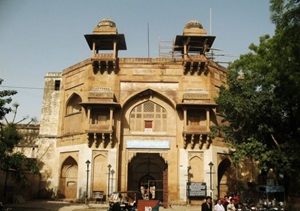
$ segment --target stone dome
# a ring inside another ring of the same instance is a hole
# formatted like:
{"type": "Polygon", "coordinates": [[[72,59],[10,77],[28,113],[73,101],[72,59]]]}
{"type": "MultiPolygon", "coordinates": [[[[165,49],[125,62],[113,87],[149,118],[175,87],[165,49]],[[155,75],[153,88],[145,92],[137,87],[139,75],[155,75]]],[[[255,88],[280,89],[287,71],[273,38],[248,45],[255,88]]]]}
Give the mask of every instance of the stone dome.
{"type": "Polygon", "coordinates": [[[93,33],[96,34],[118,34],[115,22],[108,18],[104,18],[106,19],[101,20],[94,29],[93,33]]]}
{"type": "Polygon", "coordinates": [[[105,27],[109,26],[112,27],[116,27],[116,26],[115,22],[108,18],[106,18],[102,20],[98,23],[98,25],[96,26],[101,27],[105,27]]]}
{"type": "Polygon", "coordinates": [[[196,20],[192,20],[188,22],[185,26],[183,31],[183,35],[189,35],[196,36],[207,35],[206,30],[205,30],[200,22],[196,20]]]}

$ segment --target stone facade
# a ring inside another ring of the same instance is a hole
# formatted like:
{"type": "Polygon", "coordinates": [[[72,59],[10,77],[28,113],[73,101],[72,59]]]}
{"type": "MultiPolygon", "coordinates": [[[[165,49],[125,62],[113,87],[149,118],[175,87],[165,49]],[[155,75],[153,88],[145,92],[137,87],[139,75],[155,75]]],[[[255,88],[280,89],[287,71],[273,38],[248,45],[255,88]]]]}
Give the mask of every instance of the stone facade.
{"type": "Polygon", "coordinates": [[[186,203],[199,204],[204,197],[188,197],[187,183],[191,182],[195,187],[201,183],[208,190],[204,191],[189,190],[194,193],[216,197],[224,195],[233,189],[234,178],[230,170],[231,164],[228,147],[221,141],[210,137],[210,127],[220,123],[214,99],[218,94],[219,87],[226,84],[227,69],[208,59],[205,53],[209,52],[215,38],[207,35],[201,24],[196,21],[190,21],[185,27],[182,35],[177,35],[173,50],[181,56],[169,58],[118,58],[118,51],[127,49],[124,34],[118,34],[115,22],[105,18],[95,27],[93,34],[84,35],[92,52],[91,57],[58,73],[48,73],[45,78],[45,87],[39,141],[43,143],[45,156],[41,159],[45,164],[42,170],[43,187],[70,199],[77,198],[92,197],[94,191],[103,191],[104,197],[117,190],[140,190],[146,195],[151,191],[156,199],[161,200],[165,205],[186,203]],[[209,162],[215,164],[210,167],[209,162]],[[88,159],[90,164],[85,164],[88,159]]]}

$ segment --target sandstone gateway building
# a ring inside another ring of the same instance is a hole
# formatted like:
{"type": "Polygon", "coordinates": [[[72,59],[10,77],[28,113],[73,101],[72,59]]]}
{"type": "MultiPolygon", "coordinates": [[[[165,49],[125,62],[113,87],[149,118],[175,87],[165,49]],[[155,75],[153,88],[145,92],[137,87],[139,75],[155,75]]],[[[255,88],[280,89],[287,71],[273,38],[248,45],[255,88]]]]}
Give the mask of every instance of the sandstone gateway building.
{"type": "Polygon", "coordinates": [[[210,138],[210,126],[218,124],[219,120],[216,104],[214,100],[218,93],[219,87],[226,84],[226,69],[209,59],[206,53],[210,51],[215,37],[209,36],[198,21],[191,21],[186,24],[182,35],[177,35],[173,47],[174,55],[168,58],[118,58],[118,51],[127,49],[124,35],[118,33],[115,23],[109,19],[103,19],[94,29],[93,34],[86,34],[85,38],[92,53],[91,57],[57,73],[48,73],[45,78],[45,85],[39,139],[41,146],[40,151],[44,153],[42,174],[43,188],[55,192],[68,199],[78,199],[92,196],[97,191],[105,197],[116,190],[141,190],[146,196],[150,190],[155,198],[167,204],[201,203],[204,195],[221,196],[235,189],[234,180],[235,176],[229,174],[232,165],[229,156],[229,150],[223,142],[210,138]]]}

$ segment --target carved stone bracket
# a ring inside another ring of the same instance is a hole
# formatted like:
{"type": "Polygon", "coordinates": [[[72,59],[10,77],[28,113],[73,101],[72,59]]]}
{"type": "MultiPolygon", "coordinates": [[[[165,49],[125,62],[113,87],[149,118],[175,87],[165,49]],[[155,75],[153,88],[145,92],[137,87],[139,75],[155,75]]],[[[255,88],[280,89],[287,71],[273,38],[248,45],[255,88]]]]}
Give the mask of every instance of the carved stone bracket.
{"type": "Polygon", "coordinates": [[[93,63],[94,70],[116,70],[117,62],[116,58],[111,60],[95,60],[93,63]]]}
{"type": "Polygon", "coordinates": [[[194,137],[195,139],[194,134],[192,134],[191,137],[191,147],[193,148],[194,147],[196,143],[195,144],[195,140],[194,137]]]}
{"type": "Polygon", "coordinates": [[[185,134],[183,134],[183,139],[184,143],[183,143],[185,150],[187,147],[187,135],[185,134]]]}
{"type": "Polygon", "coordinates": [[[112,133],[110,133],[109,136],[109,142],[111,143],[111,147],[113,147],[114,143],[113,144],[112,133]]]}
{"type": "Polygon", "coordinates": [[[189,60],[188,60],[184,60],[183,62],[184,72],[185,74],[189,72],[192,74],[194,73],[201,74],[201,72],[205,72],[206,73],[208,69],[208,62],[206,61],[189,60]]]}
{"type": "Polygon", "coordinates": [[[209,149],[210,145],[211,147],[212,141],[211,137],[207,136],[206,144],[206,148],[209,149]]]}
{"type": "Polygon", "coordinates": [[[199,149],[203,149],[204,144],[206,146],[206,150],[207,148],[208,150],[212,143],[212,139],[206,134],[199,134],[191,133],[189,134],[183,133],[183,141],[184,141],[183,145],[185,150],[190,143],[191,149],[194,149],[197,144],[199,145],[199,149]]]}
{"type": "Polygon", "coordinates": [[[202,149],[203,147],[203,145],[205,142],[203,135],[200,135],[199,142],[199,148],[202,149]]]}
{"type": "Polygon", "coordinates": [[[96,146],[94,147],[99,148],[102,142],[103,146],[103,148],[105,148],[109,145],[107,144],[111,144],[111,147],[115,146],[114,145],[113,138],[113,134],[111,133],[87,133],[88,139],[88,146],[91,147],[94,143],[95,145],[96,146]]]}

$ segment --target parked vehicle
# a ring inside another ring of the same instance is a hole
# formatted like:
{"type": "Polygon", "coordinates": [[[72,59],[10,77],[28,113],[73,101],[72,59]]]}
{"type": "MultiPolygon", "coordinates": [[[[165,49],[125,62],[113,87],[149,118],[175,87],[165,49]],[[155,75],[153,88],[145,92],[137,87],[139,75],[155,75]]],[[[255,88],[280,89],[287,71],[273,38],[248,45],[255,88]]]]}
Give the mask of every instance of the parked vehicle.
{"type": "Polygon", "coordinates": [[[12,208],[6,208],[4,207],[2,202],[0,202],[0,211],[12,211],[12,208]]]}
{"type": "Polygon", "coordinates": [[[260,194],[260,200],[259,207],[261,211],[268,210],[272,211],[276,210],[280,211],[284,211],[285,191],[283,186],[271,185],[267,185],[265,186],[258,186],[257,189],[260,194]]]}
{"type": "Polygon", "coordinates": [[[137,191],[122,191],[118,192],[115,192],[110,195],[109,200],[109,206],[108,211],[134,211],[138,208],[137,207],[138,194],[141,194],[137,191]]]}

